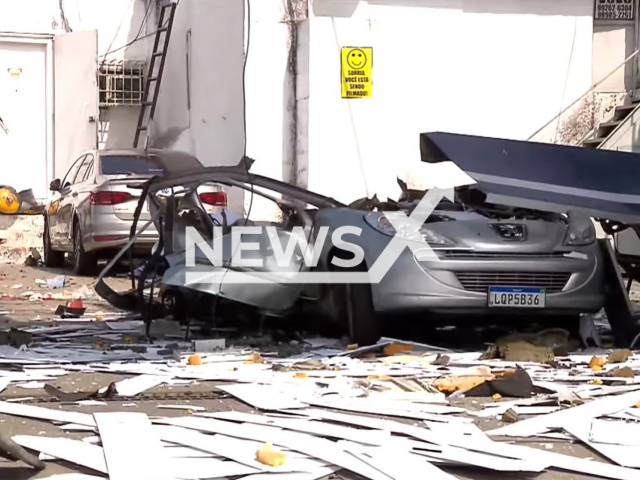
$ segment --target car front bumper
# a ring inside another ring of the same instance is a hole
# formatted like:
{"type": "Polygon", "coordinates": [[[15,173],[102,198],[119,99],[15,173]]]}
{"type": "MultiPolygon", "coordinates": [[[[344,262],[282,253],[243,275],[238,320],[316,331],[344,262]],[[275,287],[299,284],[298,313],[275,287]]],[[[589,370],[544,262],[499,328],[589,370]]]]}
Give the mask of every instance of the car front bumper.
{"type": "Polygon", "coordinates": [[[603,307],[605,294],[603,258],[597,245],[572,252],[568,251],[552,255],[492,256],[480,258],[448,258],[443,256],[438,260],[418,260],[412,251],[405,250],[379,284],[372,284],[374,303],[376,311],[390,313],[394,312],[475,315],[511,315],[520,313],[530,315],[563,315],[596,312],[603,307]],[[544,308],[488,307],[488,286],[503,287],[524,287],[545,288],[546,299],[544,308]]]}

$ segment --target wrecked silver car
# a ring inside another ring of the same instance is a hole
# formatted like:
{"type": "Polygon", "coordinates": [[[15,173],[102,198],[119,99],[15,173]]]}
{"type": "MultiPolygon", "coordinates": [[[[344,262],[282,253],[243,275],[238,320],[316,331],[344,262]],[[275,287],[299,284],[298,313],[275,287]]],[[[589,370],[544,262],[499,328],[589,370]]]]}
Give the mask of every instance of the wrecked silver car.
{"type": "Polygon", "coordinates": [[[530,315],[577,319],[578,313],[600,311],[604,302],[601,254],[590,218],[577,214],[557,214],[485,204],[474,205],[474,189],[460,189],[453,201],[441,198],[432,212],[412,230],[411,219],[422,204],[418,195],[405,189],[400,202],[359,201],[348,207],[337,201],[279,181],[249,172],[252,160],[246,158],[236,167],[204,167],[188,172],[173,163],[170,152],[163,156],[163,176],[151,179],[144,185],[138,212],[147,198],[152,219],[139,229],[135,220],[130,243],[154,222],[161,240],[133,290],[120,295],[108,287],[103,279],[127,247],[101,272],[96,291],[117,307],[145,312],[148,320],[169,312],[182,322],[195,317],[216,325],[227,316],[237,323],[242,319],[238,306],[259,316],[274,315],[282,317],[314,311],[344,328],[356,342],[364,344],[376,341],[381,336],[382,316],[389,313],[489,315],[530,315]],[[238,189],[249,202],[234,212],[231,201],[228,209],[219,214],[206,213],[196,192],[198,186],[209,181],[222,185],[231,200],[230,190],[238,189]],[[380,259],[386,256],[396,237],[401,237],[401,247],[380,275],[380,259]],[[152,301],[154,291],[161,291],[162,303],[152,301]],[[253,245],[241,248],[238,238],[253,245]],[[158,272],[158,285],[152,280],[158,272]],[[224,315],[230,307],[233,315],[224,315]],[[151,297],[144,292],[151,287],[151,297]]]}

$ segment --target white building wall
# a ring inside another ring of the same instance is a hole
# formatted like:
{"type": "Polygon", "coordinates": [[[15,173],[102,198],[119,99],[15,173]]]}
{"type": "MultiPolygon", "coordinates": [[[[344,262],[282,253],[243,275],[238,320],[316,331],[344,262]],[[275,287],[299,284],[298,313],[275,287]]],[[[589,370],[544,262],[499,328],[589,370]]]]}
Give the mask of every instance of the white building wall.
{"type": "MultiPolygon", "coordinates": [[[[149,36],[133,43],[126,48],[122,48],[138,36],[143,37],[156,29],[155,0],[62,0],[3,0],[0,4],[0,33],[43,34],[54,35],[72,31],[98,30],[98,52],[100,61],[121,60],[147,60],[154,36],[149,36]],[[146,16],[145,28],[139,28],[146,16]]],[[[138,116],[138,107],[110,107],[104,116],[101,126],[100,145],[108,148],[131,147],[138,116]]],[[[66,164],[68,160],[60,159],[55,163],[66,164]]]]}
{"type": "MultiPolygon", "coordinates": [[[[99,54],[102,55],[111,50],[118,49],[135,38],[150,2],[154,6],[156,0],[62,0],[3,0],[0,4],[0,32],[36,34],[57,34],[66,32],[63,20],[63,11],[69,27],[72,31],[91,30],[99,30],[99,54]]],[[[108,58],[147,60],[149,50],[153,37],[134,43],[129,47],[110,54],[108,58]]],[[[151,14],[146,28],[142,31],[141,36],[155,30],[154,8],[150,9],[151,14]]]]}
{"type": "Polygon", "coordinates": [[[344,201],[351,201],[364,195],[397,196],[396,175],[404,176],[406,169],[419,160],[418,133],[430,131],[444,131],[519,139],[525,139],[590,87],[592,70],[593,0],[398,0],[379,0],[340,2],[329,0],[315,0],[315,13],[342,14],[347,6],[356,7],[351,17],[336,18],[314,15],[310,21],[309,161],[309,188],[344,201]],[[340,92],[340,50],[341,46],[373,46],[373,98],[342,100],[340,92]]]}
{"type": "Polygon", "coordinates": [[[243,42],[244,26],[242,0],[181,0],[177,10],[153,128],[154,145],[169,146],[194,153],[205,165],[230,165],[238,163],[243,153],[243,100],[242,77],[244,50],[243,42]],[[187,57],[190,58],[190,82],[187,73],[187,57]],[[190,92],[190,109],[187,99],[190,92]]]}
{"type": "MultiPolygon", "coordinates": [[[[298,183],[346,202],[368,195],[397,197],[396,179],[419,161],[418,133],[435,130],[525,139],[586,90],[599,71],[595,64],[602,55],[592,49],[594,0],[310,0],[309,20],[297,15],[292,23],[289,9],[297,0],[251,0],[251,39],[246,70],[247,155],[256,158],[255,172],[298,183]],[[340,99],[340,46],[373,46],[373,99],[340,99]],[[291,54],[294,31],[297,44],[291,54]]],[[[194,152],[207,166],[236,164],[243,152],[244,134],[243,62],[245,26],[242,0],[181,0],[178,7],[153,130],[155,144],[194,152]]],[[[99,55],[115,50],[108,58],[148,59],[153,36],[120,50],[136,36],[150,0],[64,0],[63,7],[71,30],[99,29],[99,55]]],[[[18,0],[0,2],[0,30],[36,33],[64,33],[58,0],[18,0]]],[[[105,146],[130,146],[138,113],[136,108],[112,107],[104,117],[110,124],[105,146]]],[[[156,30],[154,10],[141,34],[156,30]]]]}

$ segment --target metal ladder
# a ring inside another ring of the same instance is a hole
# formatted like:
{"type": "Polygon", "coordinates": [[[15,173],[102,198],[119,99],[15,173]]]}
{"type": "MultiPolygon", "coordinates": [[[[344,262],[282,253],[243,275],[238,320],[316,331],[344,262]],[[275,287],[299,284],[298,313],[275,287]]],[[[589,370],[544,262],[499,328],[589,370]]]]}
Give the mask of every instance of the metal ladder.
{"type": "Polygon", "coordinates": [[[177,1],[173,0],[159,5],[158,20],[158,27],[155,36],[154,44],[148,69],[145,84],[134,141],[133,147],[138,149],[144,132],[144,148],[148,148],[149,136],[149,129],[153,120],[157,103],[168,48],[174,19],[177,6],[177,1]]]}

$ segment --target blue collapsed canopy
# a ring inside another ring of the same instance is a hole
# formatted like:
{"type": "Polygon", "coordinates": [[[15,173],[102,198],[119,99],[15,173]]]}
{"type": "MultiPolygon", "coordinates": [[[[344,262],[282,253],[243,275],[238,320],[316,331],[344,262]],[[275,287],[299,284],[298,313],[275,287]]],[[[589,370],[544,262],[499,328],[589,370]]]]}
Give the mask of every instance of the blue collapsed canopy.
{"type": "Polygon", "coordinates": [[[548,211],[565,212],[572,210],[580,210],[592,216],[630,223],[640,223],[640,154],[603,150],[594,150],[577,147],[435,132],[420,134],[421,161],[432,163],[452,161],[478,183],[477,188],[487,195],[486,202],[548,211]]]}

